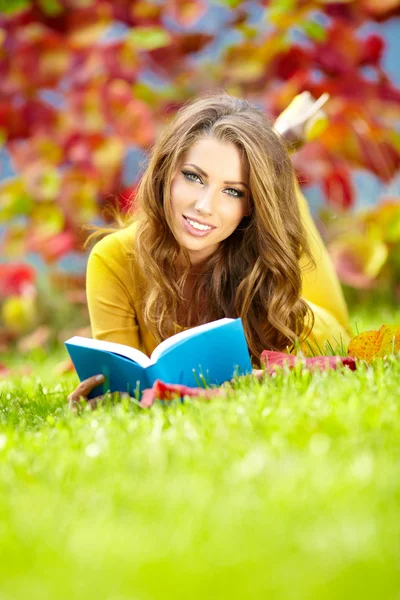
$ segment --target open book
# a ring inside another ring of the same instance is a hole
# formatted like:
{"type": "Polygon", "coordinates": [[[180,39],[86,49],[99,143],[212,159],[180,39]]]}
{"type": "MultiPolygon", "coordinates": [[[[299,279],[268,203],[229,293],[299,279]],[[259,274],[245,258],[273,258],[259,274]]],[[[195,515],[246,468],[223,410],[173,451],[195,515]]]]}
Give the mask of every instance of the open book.
{"type": "Polygon", "coordinates": [[[106,380],[88,394],[89,399],[109,391],[127,392],[131,395],[139,397],[144,389],[151,387],[156,379],[160,379],[167,383],[180,384],[192,387],[211,385],[219,385],[237,375],[251,373],[252,366],[241,319],[224,318],[183,331],[161,342],[155,349],[150,358],[136,348],[117,343],[76,336],[66,340],[65,345],[81,381],[96,374],[104,374],[106,380]]]}

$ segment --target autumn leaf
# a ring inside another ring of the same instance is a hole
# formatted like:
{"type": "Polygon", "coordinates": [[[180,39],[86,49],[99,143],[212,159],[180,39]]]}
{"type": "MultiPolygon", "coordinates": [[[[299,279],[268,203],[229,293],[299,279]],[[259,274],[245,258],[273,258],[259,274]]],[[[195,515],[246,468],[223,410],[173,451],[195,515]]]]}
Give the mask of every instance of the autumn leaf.
{"type": "Polygon", "coordinates": [[[275,372],[276,368],[282,368],[286,366],[290,369],[301,363],[312,372],[318,370],[336,369],[339,364],[343,364],[353,370],[357,369],[353,357],[329,356],[302,357],[288,354],[281,352],[270,351],[264,350],[261,355],[261,361],[265,366],[267,372],[271,375],[275,372]]]}
{"type": "Polygon", "coordinates": [[[36,279],[36,270],[31,265],[23,263],[4,263],[0,265],[0,298],[6,298],[13,295],[19,295],[23,293],[25,289],[30,288],[35,285],[36,279]]]}
{"type": "Polygon", "coordinates": [[[381,36],[374,34],[370,34],[363,42],[360,60],[360,65],[367,65],[367,64],[376,66],[380,63],[385,47],[385,43],[381,36]]]}
{"type": "Polygon", "coordinates": [[[4,364],[5,363],[0,363],[0,378],[7,378],[12,373],[11,369],[4,364]]]}
{"type": "Polygon", "coordinates": [[[45,236],[32,232],[29,238],[29,247],[30,251],[39,253],[48,264],[53,263],[61,259],[62,257],[76,249],[75,234],[70,231],[63,231],[55,235],[45,236]]]}
{"type": "Polygon", "coordinates": [[[392,325],[382,325],[379,330],[372,330],[360,333],[351,340],[348,349],[348,355],[360,359],[370,362],[375,358],[387,356],[400,351],[400,326],[392,325]]]}
{"type": "Polygon", "coordinates": [[[385,242],[390,243],[400,243],[400,201],[396,198],[385,198],[378,206],[371,210],[365,212],[362,217],[363,222],[371,229],[374,228],[379,230],[381,239],[385,242]]]}
{"type": "Polygon", "coordinates": [[[28,365],[23,366],[18,369],[14,369],[10,368],[4,363],[0,363],[0,379],[8,379],[12,377],[23,376],[27,375],[28,376],[32,374],[32,367],[28,365]]]}
{"type": "Polygon", "coordinates": [[[145,389],[143,392],[140,405],[145,408],[151,407],[156,400],[172,400],[176,398],[183,398],[184,396],[195,397],[199,397],[205,399],[209,399],[215,396],[225,395],[226,391],[219,388],[206,389],[202,388],[194,388],[178,384],[169,384],[157,379],[154,383],[152,388],[145,389]]]}
{"type": "Polygon", "coordinates": [[[376,279],[387,260],[388,256],[388,248],[381,240],[371,238],[360,232],[353,231],[351,234],[343,235],[337,239],[328,246],[330,256],[335,266],[336,271],[341,281],[355,288],[366,289],[374,287],[376,279]]]}
{"type": "Polygon", "coordinates": [[[207,11],[207,2],[204,0],[170,0],[166,5],[166,14],[177,22],[180,26],[189,28],[194,27],[197,22],[207,11]]]}
{"type": "Polygon", "coordinates": [[[48,344],[51,338],[51,329],[46,325],[41,325],[29,334],[22,337],[17,340],[17,348],[20,353],[25,353],[36,349],[40,347],[43,348],[48,344]]]}
{"type": "Polygon", "coordinates": [[[355,192],[349,169],[343,165],[336,165],[333,170],[326,175],[322,182],[322,186],[327,202],[341,209],[349,209],[354,205],[355,199],[355,192]]]}
{"type": "Polygon", "coordinates": [[[66,373],[73,373],[75,370],[74,366],[71,359],[67,359],[60,362],[54,367],[53,372],[54,375],[62,375],[66,373]]]}
{"type": "Polygon", "coordinates": [[[171,42],[171,36],[166,30],[161,27],[148,27],[136,27],[130,32],[129,37],[130,40],[135,47],[140,50],[153,50],[157,48],[168,46],[171,42]]]}

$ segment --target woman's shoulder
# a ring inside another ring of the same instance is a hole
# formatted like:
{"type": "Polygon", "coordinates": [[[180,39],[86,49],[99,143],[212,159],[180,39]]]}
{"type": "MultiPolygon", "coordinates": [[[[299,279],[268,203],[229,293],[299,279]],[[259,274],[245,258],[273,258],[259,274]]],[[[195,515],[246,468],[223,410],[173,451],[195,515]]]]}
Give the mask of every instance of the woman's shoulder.
{"type": "Polygon", "coordinates": [[[89,281],[97,281],[105,277],[111,286],[113,281],[117,280],[122,283],[131,294],[133,289],[138,290],[141,284],[142,279],[141,272],[136,259],[135,244],[137,223],[132,223],[125,227],[108,234],[95,243],[90,252],[88,257],[86,274],[89,281]]]}
{"type": "Polygon", "coordinates": [[[133,222],[127,226],[116,231],[113,231],[97,241],[91,250],[90,254],[100,256],[105,259],[123,255],[134,257],[134,245],[136,234],[137,223],[133,222]]]}

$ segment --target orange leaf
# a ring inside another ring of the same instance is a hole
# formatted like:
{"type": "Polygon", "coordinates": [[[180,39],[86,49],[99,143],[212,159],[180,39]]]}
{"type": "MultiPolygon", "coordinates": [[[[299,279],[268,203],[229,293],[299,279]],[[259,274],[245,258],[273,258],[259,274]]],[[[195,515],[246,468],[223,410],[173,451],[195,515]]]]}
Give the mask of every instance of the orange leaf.
{"type": "Polygon", "coordinates": [[[362,359],[368,362],[377,357],[383,357],[400,351],[400,326],[390,325],[382,325],[379,330],[373,330],[364,332],[358,335],[351,340],[348,349],[348,354],[356,358],[362,359]]]}

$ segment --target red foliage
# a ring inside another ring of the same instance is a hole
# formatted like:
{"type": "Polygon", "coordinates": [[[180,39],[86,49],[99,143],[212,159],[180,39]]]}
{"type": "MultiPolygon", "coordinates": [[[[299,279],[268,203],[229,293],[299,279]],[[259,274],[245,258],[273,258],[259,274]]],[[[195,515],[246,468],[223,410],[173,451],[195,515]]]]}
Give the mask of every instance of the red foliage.
{"type": "Polygon", "coordinates": [[[336,168],[327,174],[322,183],[324,193],[329,203],[330,203],[337,208],[346,210],[352,207],[355,201],[354,190],[349,171],[343,166],[337,166],[336,168]]]}
{"type": "Polygon", "coordinates": [[[366,65],[379,66],[385,48],[385,44],[381,36],[374,34],[370,34],[364,41],[362,47],[360,61],[360,65],[366,65]]]}
{"type": "MultiPolygon", "coordinates": [[[[196,24],[208,8],[206,0],[172,0],[168,2],[147,2],[143,0],[96,0],[86,3],[59,0],[52,3],[32,1],[29,6],[13,15],[0,15],[1,52],[0,57],[0,132],[5,138],[15,169],[23,173],[26,184],[23,189],[32,204],[43,201],[39,186],[26,181],[38,170],[49,195],[53,191],[65,221],[65,231],[53,239],[35,240],[32,223],[28,222],[26,236],[30,243],[50,263],[72,249],[81,250],[78,228],[94,215],[96,204],[99,211],[106,196],[117,198],[121,185],[123,159],[132,143],[148,151],[161,128],[188,98],[206,89],[229,88],[266,108],[270,114],[279,114],[297,93],[308,89],[315,97],[327,91],[333,98],[326,108],[333,127],[314,144],[312,168],[307,165],[307,152],[294,159],[299,170],[323,185],[329,202],[343,208],[351,207],[354,201],[351,183],[346,168],[335,166],[345,159],[355,165],[370,169],[387,182],[400,166],[395,136],[388,133],[399,116],[400,91],[393,86],[381,65],[385,43],[375,32],[362,40],[358,38],[358,27],[368,19],[382,20],[400,11],[397,0],[368,0],[318,3],[318,10],[328,16],[329,24],[324,32],[313,21],[314,2],[295,2],[290,10],[282,12],[276,2],[274,31],[268,27],[256,34],[245,2],[234,2],[230,8],[227,33],[240,33],[241,40],[227,46],[214,63],[202,61],[201,52],[220,38],[221,32],[206,33],[196,24]],[[309,39],[306,45],[288,44],[293,26],[303,28],[309,39]],[[117,22],[127,27],[112,38],[105,39],[105,34],[117,22]],[[42,99],[43,89],[56,92],[54,106],[42,99]],[[148,82],[143,75],[152,71],[166,84],[148,82]],[[375,69],[377,82],[365,78],[365,65],[375,69]],[[349,111],[348,106],[362,109],[364,122],[357,130],[357,110],[349,111]],[[138,36],[133,35],[137,26],[143,28],[138,36]],[[344,125],[336,128],[338,115],[344,125]]],[[[129,211],[131,202],[124,192],[119,201],[123,212],[129,211]]],[[[10,203],[17,215],[21,199],[17,193],[10,203]]],[[[272,3],[262,0],[267,12],[272,3]]]]}
{"type": "Polygon", "coordinates": [[[118,199],[119,207],[124,214],[129,213],[135,210],[136,192],[137,194],[138,185],[134,185],[123,189],[119,194],[118,199]]]}
{"type": "Polygon", "coordinates": [[[54,263],[67,254],[75,250],[77,245],[76,242],[76,238],[73,232],[69,231],[64,231],[58,234],[46,237],[34,235],[31,235],[28,242],[28,245],[30,252],[39,252],[48,263],[54,263]]]}
{"type": "Polygon", "coordinates": [[[11,295],[21,295],[26,287],[34,285],[36,281],[36,271],[32,266],[22,263],[0,263],[0,298],[5,298],[11,295]]]}
{"type": "Polygon", "coordinates": [[[179,72],[182,71],[182,67],[186,62],[188,55],[194,54],[200,51],[209,43],[214,39],[212,35],[201,33],[187,33],[176,35],[169,46],[155,49],[149,50],[147,54],[152,67],[155,71],[159,72],[161,76],[173,76],[175,71],[179,72]]]}
{"type": "Polygon", "coordinates": [[[270,75],[285,80],[287,80],[299,73],[300,70],[304,70],[309,68],[311,59],[310,52],[298,46],[292,46],[285,52],[280,54],[273,60],[269,69],[270,75]]]}
{"type": "Polygon", "coordinates": [[[359,42],[355,37],[352,27],[334,22],[327,31],[327,37],[324,42],[315,44],[313,58],[315,65],[321,69],[324,73],[330,77],[340,77],[347,76],[354,71],[358,64],[359,48],[359,42]]]}
{"type": "Polygon", "coordinates": [[[359,136],[359,141],[362,157],[362,161],[366,168],[373,172],[383,181],[389,182],[398,171],[400,168],[400,153],[396,148],[385,140],[378,141],[359,136]]]}

